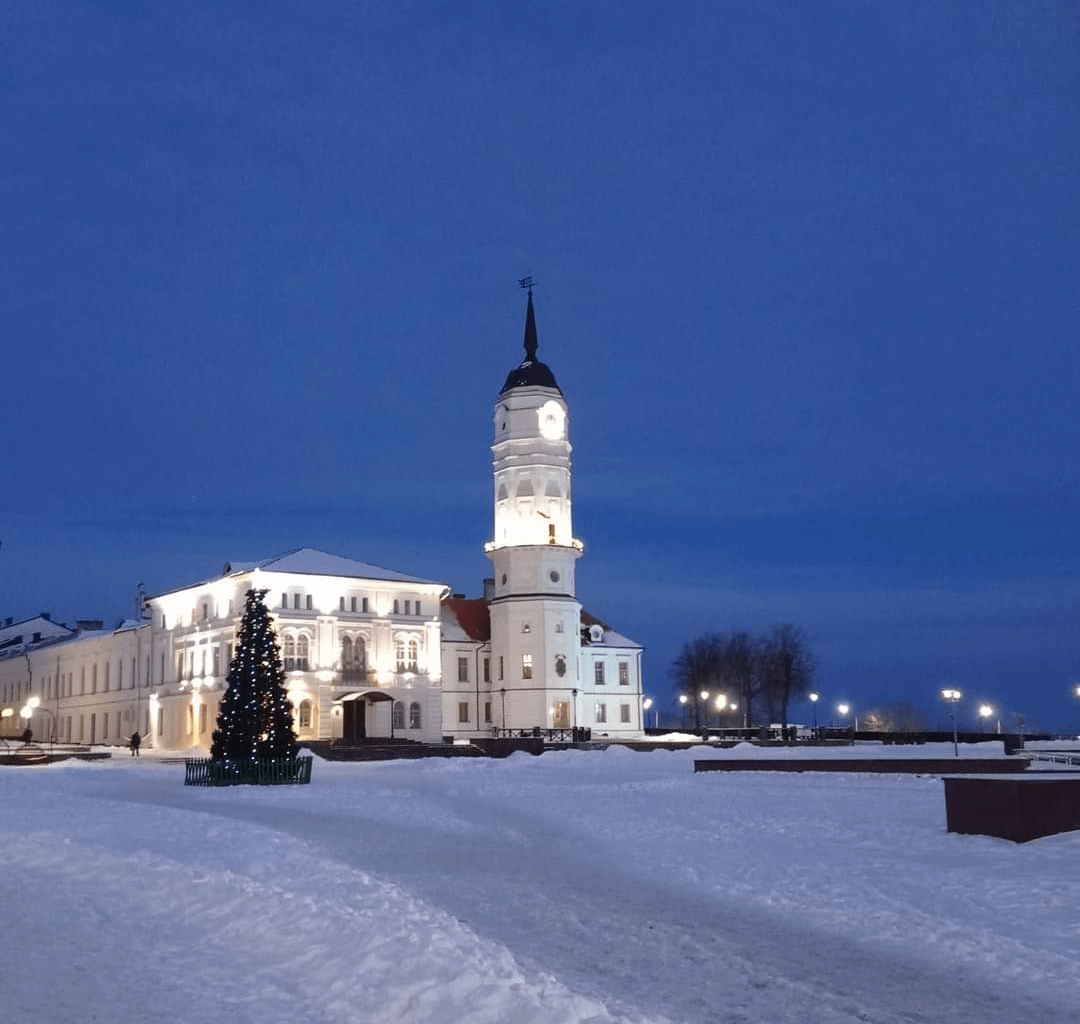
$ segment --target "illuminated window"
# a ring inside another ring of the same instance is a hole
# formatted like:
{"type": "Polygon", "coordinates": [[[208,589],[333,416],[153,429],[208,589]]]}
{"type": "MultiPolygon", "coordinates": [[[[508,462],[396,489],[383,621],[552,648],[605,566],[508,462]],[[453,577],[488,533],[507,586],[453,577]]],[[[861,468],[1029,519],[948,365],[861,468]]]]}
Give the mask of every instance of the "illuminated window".
{"type": "Polygon", "coordinates": [[[603,662],[596,662],[594,666],[594,680],[596,685],[601,686],[605,685],[605,668],[603,662]]]}
{"type": "Polygon", "coordinates": [[[193,733],[194,723],[193,709],[189,703],[186,709],[186,732],[189,736],[193,733]]]}
{"type": "Polygon", "coordinates": [[[469,706],[468,702],[458,702],[458,719],[459,723],[469,723],[469,706]]]}
{"type": "Polygon", "coordinates": [[[341,656],[342,671],[349,677],[358,677],[366,672],[366,645],[363,637],[358,637],[354,640],[347,636],[342,639],[341,656]]]}
{"type": "Polygon", "coordinates": [[[301,702],[298,711],[298,727],[302,729],[310,729],[312,721],[312,705],[310,700],[305,700],[301,702]]]}
{"type": "Polygon", "coordinates": [[[299,670],[307,671],[309,668],[309,637],[305,634],[300,634],[297,639],[297,649],[296,656],[297,662],[295,667],[299,670]]]}
{"type": "Polygon", "coordinates": [[[395,646],[395,653],[396,671],[400,673],[405,671],[405,644],[403,639],[397,639],[395,646]]]}
{"type": "Polygon", "coordinates": [[[207,727],[207,708],[205,704],[200,704],[199,711],[199,734],[201,735],[205,734],[207,727]]]}
{"type": "Polygon", "coordinates": [[[629,686],[629,663],[621,661],[618,664],[618,680],[620,686],[629,686]]]}
{"type": "Polygon", "coordinates": [[[533,666],[531,654],[522,654],[522,679],[531,679],[533,666]]]}
{"type": "Polygon", "coordinates": [[[392,724],[395,729],[405,729],[405,707],[402,701],[394,701],[392,711],[392,724]]]}
{"type": "Polygon", "coordinates": [[[421,729],[421,708],[419,702],[412,702],[409,706],[409,729],[421,729]]]}
{"type": "Polygon", "coordinates": [[[414,672],[418,672],[418,641],[411,638],[408,642],[408,670],[414,672]]]}
{"type": "Polygon", "coordinates": [[[595,709],[595,721],[598,723],[606,723],[606,704],[602,703],[597,703],[595,709]]]}
{"type": "Polygon", "coordinates": [[[296,668],[297,650],[296,638],[292,634],[288,634],[284,637],[283,654],[284,667],[287,672],[296,668]]]}

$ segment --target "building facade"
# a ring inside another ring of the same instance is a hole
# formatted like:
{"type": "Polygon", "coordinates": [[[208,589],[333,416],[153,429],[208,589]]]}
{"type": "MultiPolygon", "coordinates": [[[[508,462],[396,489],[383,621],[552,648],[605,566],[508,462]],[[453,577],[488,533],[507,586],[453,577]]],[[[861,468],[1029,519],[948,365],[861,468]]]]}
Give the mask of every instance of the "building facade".
{"type": "Polygon", "coordinates": [[[264,590],[276,627],[298,739],[357,743],[392,735],[430,743],[509,733],[587,728],[596,736],[632,738],[642,731],[642,648],[581,608],[576,596],[576,567],[585,545],[573,536],[569,408],[551,370],[538,360],[535,312],[530,288],[526,313],[523,361],[511,370],[495,402],[493,425],[493,532],[485,550],[494,567],[481,598],[466,599],[443,584],[305,547],[257,563],[227,564],[211,579],[143,599],[142,617],[103,631],[97,622],[82,622],[74,629],[53,623],[44,615],[0,628],[0,735],[21,733],[26,708],[36,738],[87,744],[122,744],[137,730],[149,746],[178,750],[210,746],[247,590],[264,590]]]}

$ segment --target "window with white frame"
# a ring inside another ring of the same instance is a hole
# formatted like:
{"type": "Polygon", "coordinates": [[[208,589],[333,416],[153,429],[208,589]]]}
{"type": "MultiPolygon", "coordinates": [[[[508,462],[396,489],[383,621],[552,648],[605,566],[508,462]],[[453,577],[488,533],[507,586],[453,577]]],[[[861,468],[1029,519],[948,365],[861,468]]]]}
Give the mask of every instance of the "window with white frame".
{"type": "Polygon", "coordinates": [[[421,705],[417,702],[412,702],[409,706],[409,729],[419,729],[422,727],[421,720],[421,705]]]}
{"type": "Polygon", "coordinates": [[[403,702],[399,701],[394,701],[392,709],[392,724],[395,729],[405,729],[405,706],[403,702]]]}
{"type": "Polygon", "coordinates": [[[466,700],[458,703],[458,723],[469,723],[469,704],[466,700]]]}
{"type": "Polygon", "coordinates": [[[522,668],[521,679],[531,679],[533,670],[533,660],[531,654],[522,654],[522,668]]]}
{"type": "Polygon", "coordinates": [[[469,682],[469,661],[468,657],[463,657],[459,656],[457,660],[457,682],[469,682]]]}
{"type": "Polygon", "coordinates": [[[298,727],[301,729],[310,729],[312,721],[312,704],[310,700],[305,700],[300,703],[298,711],[298,727]]]}
{"type": "Polygon", "coordinates": [[[631,706],[627,703],[620,704],[620,722],[625,724],[631,722],[631,706]]]}
{"type": "Polygon", "coordinates": [[[305,608],[308,610],[313,610],[313,597],[311,594],[307,594],[305,601],[305,608]]]}
{"type": "Polygon", "coordinates": [[[603,662],[598,661],[594,665],[594,681],[597,686],[601,686],[605,685],[605,667],[603,662]]]}
{"type": "Polygon", "coordinates": [[[620,686],[629,686],[629,663],[624,661],[618,661],[618,681],[620,686]]]}
{"type": "Polygon", "coordinates": [[[296,668],[305,671],[309,670],[309,660],[310,642],[309,638],[306,634],[300,633],[297,638],[297,661],[296,668]]]}
{"type": "Polygon", "coordinates": [[[606,703],[598,702],[595,707],[595,721],[600,724],[606,723],[607,720],[606,715],[606,703]]]}

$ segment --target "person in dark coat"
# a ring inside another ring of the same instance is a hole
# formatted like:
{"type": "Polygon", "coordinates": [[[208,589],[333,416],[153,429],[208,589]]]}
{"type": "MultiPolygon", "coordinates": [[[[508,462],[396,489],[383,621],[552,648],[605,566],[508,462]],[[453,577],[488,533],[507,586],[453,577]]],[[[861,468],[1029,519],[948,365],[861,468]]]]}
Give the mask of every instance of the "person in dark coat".
{"type": "Polygon", "coordinates": [[[139,756],[139,750],[141,742],[140,734],[136,731],[132,735],[130,739],[129,744],[132,756],[139,756]]]}

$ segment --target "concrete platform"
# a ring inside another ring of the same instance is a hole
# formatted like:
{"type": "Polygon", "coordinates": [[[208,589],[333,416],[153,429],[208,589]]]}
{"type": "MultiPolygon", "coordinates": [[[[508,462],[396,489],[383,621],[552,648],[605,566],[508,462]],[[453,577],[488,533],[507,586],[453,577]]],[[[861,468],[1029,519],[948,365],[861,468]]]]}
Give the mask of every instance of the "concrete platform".
{"type": "Polygon", "coordinates": [[[724,771],[835,772],[889,774],[950,775],[956,774],[1015,773],[1024,771],[1028,765],[1027,759],[1017,757],[969,758],[771,758],[715,758],[694,760],[694,772],[724,771]]]}
{"type": "Polygon", "coordinates": [[[963,776],[944,779],[947,827],[950,832],[998,837],[1020,843],[1055,834],[1080,830],[1080,773],[1035,772],[1020,776],[963,776]]]}

